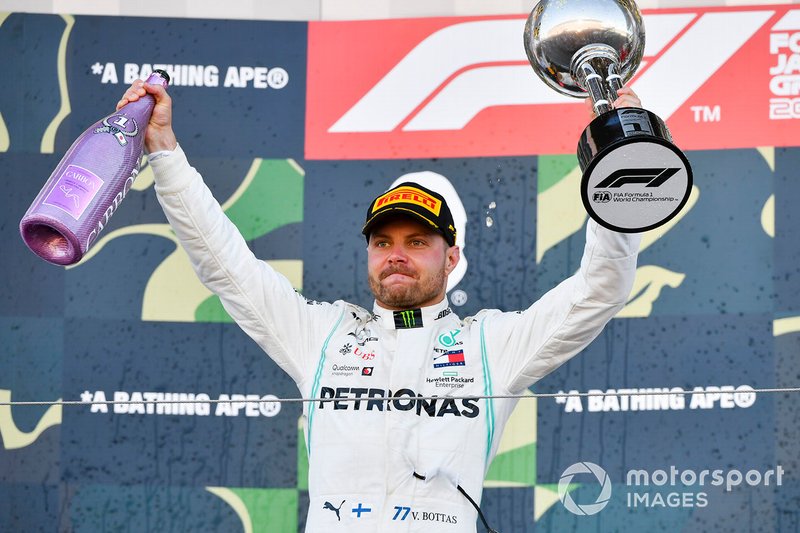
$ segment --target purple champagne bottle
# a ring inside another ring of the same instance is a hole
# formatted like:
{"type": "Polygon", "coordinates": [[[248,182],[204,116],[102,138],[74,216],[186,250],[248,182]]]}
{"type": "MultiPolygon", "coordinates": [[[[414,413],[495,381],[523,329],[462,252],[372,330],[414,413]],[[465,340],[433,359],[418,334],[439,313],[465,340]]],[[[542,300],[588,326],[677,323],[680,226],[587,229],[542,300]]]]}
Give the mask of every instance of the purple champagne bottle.
{"type": "MultiPolygon", "coordinates": [[[[59,265],[70,265],[78,262],[97,239],[130,189],[138,173],[144,146],[144,137],[155,103],[154,96],[147,94],[94,124],[78,137],[66,153],[37,196],[20,222],[20,233],[25,243],[35,254],[49,262],[59,265]]],[[[164,70],[155,70],[146,81],[151,84],[169,85],[169,76],[164,70]]]]}

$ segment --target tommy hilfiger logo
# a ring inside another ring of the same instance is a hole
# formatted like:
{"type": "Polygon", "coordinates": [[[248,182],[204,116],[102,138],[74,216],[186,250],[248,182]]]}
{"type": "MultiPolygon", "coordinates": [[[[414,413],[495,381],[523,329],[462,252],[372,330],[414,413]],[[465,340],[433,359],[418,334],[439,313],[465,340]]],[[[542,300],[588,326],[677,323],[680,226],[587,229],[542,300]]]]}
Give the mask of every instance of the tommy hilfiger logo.
{"type": "Polygon", "coordinates": [[[423,327],[422,314],[421,309],[411,309],[413,310],[394,311],[393,316],[394,316],[395,328],[400,329],[418,328],[423,327]]]}
{"type": "Polygon", "coordinates": [[[465,366],[464,351],[460,349],[458,350],[452,350],[440,355],[434,357],[434,361],[433,368],[439,368],[457,366],[465,366]]]}

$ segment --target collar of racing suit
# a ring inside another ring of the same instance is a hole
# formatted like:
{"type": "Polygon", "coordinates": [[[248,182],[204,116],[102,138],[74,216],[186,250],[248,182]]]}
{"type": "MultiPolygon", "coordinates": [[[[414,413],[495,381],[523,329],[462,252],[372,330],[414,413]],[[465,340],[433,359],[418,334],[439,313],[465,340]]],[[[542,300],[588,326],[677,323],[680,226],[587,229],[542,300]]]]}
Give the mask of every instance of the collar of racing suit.
{"type": "Polygon", "coordinates": [[[424,327],[431,325],[436,321],[448,315],[452,312],[446,295],[439,303],[425,307],[398,311],[394,311],[383,308],[375,301],[373,308],[374,320],[378,322],[381,326],[387,329],[407,329],[424,327]]]}

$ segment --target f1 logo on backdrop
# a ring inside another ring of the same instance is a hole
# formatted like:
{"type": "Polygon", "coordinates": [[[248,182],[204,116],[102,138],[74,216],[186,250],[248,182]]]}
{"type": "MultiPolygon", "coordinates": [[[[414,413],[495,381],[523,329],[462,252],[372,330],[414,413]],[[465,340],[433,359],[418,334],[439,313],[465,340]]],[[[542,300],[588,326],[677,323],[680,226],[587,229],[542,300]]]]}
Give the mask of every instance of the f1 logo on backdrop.
{"type": "MultiPolygon", "coordinates": [[[[577,137],[589,121],[582,103],[551,90],[532,72],[521,43],[525,18],[451,18],[341,22],[312,22],[309,27],[309,47],[306,128],[306,159],[365,159],[574,153],[577,137]]],[[[800,64],[800,52],[790,46],[800,32],[800,10],[781,6],[742,7],[645,11],[647,42],[644,59],[632,84],[646,107],[668,121],[675,141],[683,150],[786,145],[797,145],[797,121],[776,119],[771,79],[780,65],[800,64]]],[[[779,97],[800,100],[800,84],[780,84],[790,89],[779,97]]],[[[800,72],[782,72],[790,77],[800,72]]]]}

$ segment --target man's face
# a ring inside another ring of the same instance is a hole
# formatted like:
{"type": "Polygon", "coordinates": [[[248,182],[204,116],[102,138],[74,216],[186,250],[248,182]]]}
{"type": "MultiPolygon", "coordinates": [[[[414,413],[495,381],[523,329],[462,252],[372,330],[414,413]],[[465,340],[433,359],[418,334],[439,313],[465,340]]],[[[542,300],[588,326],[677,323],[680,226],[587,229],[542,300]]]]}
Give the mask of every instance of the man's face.
{"type": "Polygon", "coordinates": [[[439,233],[414,219],[400,216],[379,225],[371,232],[368,247],[368,274],[370,287],[377,301],[381,306],[391,310],[400,310],[432,305],[444,299],[447,277],[457,264],[459,256],[458,246],[449,247],[443,236],[439,233]]]}

